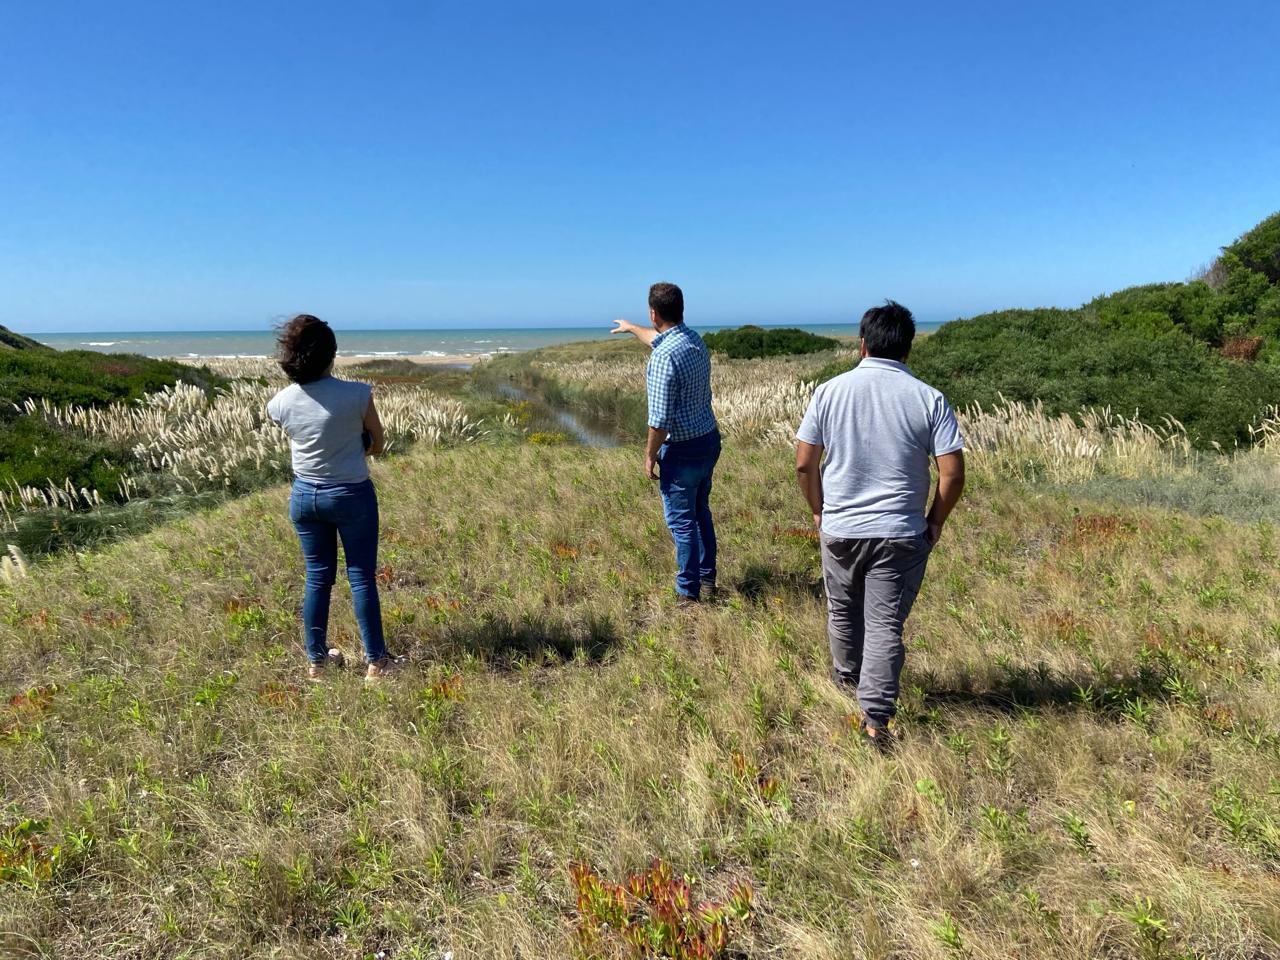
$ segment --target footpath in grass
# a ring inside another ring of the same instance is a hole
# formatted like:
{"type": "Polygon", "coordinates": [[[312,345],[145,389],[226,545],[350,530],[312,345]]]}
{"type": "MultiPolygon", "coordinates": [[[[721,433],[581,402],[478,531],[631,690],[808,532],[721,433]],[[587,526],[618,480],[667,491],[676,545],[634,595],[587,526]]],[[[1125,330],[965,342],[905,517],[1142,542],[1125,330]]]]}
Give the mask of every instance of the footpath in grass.
{"type": "MultiPolygon", "coordinates": [[[[887,760],[864,748],[851,722],[852,705],[829,684],[817,556],[785,450],[729,444],[717,477],[724,599],[684,615],[669,601],[670,548],[657,499],[633,451],[527,446],[420,449],[376,467],[384,520],[381,583],[390,639],[414,664],[400,682],[370,687],[352,670],[309,686],[297,634],[303,570],[278,486],[101,550],[48,560],[0,591],[0,955],[7,957],[539,958],[644,956],[610,925],[615,882],[627,912],[651,933],[672,904],[710,902],[725,936],[702,934],[707,957],[1266,957],[1280,955],[1280,616],[1274,530],[1145,510],[1114,511],[980,478],[946,532],[911,620],[900,751],[887,760]]],[[[341,583],[334,599],[333,642],[356,655],[350,602],[341,583]]]]}

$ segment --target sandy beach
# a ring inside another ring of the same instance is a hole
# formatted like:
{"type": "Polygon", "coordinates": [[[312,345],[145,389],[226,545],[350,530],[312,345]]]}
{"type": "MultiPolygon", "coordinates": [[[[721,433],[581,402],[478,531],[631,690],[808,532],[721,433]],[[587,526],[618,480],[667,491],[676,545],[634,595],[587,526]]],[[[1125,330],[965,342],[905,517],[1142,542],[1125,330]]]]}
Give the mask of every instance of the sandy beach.
{"type": "Polygon", "coordinates": [[[340,356],[334,359],[337,367],[347,367],[382,361],[406,361],[416,364],[433,366],[472,365],[495,355],[490,353],[459,353],[446,355],[428,354],[420,354],[400,355],[392,357],[382,356],[340,356]]]}
{"type": "MultiPolygon", "coordinates": [[[[334,361],[336,367],[343,368],[362,365],[375,362],[400,361],[427,366],[470,366],[495,356],[490,353],[459,353],[446,355],[428,354],[414,354],[390,356],[369,355],[357,356],[337,356],[334,361]]],[[[266,356],[242,357],[212,357],[168,356],[157,359],[169,360],[198,366],[206,363],[233,362],[239,360],[250,362],[274,359],[266,356]]]]}

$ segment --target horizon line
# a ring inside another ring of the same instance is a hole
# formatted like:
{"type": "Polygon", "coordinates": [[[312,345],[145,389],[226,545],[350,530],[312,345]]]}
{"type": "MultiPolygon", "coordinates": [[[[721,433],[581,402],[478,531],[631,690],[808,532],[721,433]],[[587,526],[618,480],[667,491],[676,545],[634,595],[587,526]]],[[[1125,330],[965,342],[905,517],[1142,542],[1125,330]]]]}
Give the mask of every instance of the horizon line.
{"type": "MultiPolygon", "coordinates": [[[[569,330],[612,332],[606,324],[562,324],[507,326],[502,325],[457,327],[440,326],[412,327],[407,326],[381,327],[364,326],[350,327],[331,324],[336,332],[357,333],[412,333],[435,332],[448,333],[494,331],[518,332],[523,331],[569,330]]],[[[28,331],[24,334],[37,339],[40,335],[72,336],[138,334],[156,335],[251,334],[273,334],[274,328],[247,327],[243,328],[200,329],[139,329],[51,330],[28,331]]],[[[734,323],[689,323],[691,327],[720,328],[755,326],[768,328],[805,327],[849,327],[856,331],[858,320],[813,322],[789,321],[734,323]]],[[[917,319],[917,326],[940,325],[950,321],[917,319]]],[[[7,327],[14,333],[25,333],[18,328],[7,327]]]]}

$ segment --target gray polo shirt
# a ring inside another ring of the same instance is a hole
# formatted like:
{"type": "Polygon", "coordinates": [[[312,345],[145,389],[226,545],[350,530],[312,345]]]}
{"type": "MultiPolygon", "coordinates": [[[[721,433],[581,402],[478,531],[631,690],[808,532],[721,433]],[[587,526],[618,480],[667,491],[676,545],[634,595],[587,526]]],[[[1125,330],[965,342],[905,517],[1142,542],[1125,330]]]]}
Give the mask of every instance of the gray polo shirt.
{"type": "Polygon", "coordinates": [[[345,484],[358,483],[370,478],[362,438],[364,416],[368,409],[372,390],[370,384],[327,377],[304,384],[291,384],[276,394],[267,404],[268,417],[283,428],[291,442],[293,473],[299,478],[326,483],[345,484]]]}
{"type": "Polygon", "coordinates": [[[904,363],[867,356],[856,368],[818,386],[797,432],[799,441],[824,447],[822,533],[837,538],[906,538],[921,535],[926,529],[925,513],[931,480],[929,458],[962,450],[964,445],[955,416],[942,393],[915,378],[904,363]]]}

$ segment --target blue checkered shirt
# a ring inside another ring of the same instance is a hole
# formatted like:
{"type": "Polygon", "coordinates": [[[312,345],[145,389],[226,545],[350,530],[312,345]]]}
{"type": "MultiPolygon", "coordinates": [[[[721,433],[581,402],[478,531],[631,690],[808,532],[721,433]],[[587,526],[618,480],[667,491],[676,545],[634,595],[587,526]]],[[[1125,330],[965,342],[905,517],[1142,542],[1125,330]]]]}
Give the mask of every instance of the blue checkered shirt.
{"type": "Polygon", "coordinates": [[[655,429],[668,430],[670,442],[678,442],[703,436],[715,430],[717,425],[712,408],[710,353],[698,334],[682,323],[658,335],[652,342],[652,353],[645,373],[648,397],[648,425],[655,429]]]}

